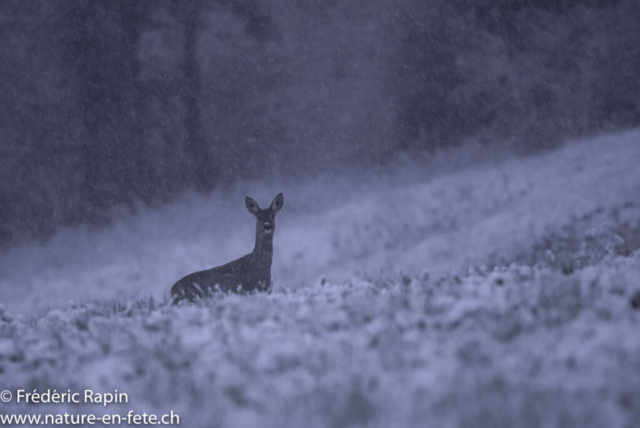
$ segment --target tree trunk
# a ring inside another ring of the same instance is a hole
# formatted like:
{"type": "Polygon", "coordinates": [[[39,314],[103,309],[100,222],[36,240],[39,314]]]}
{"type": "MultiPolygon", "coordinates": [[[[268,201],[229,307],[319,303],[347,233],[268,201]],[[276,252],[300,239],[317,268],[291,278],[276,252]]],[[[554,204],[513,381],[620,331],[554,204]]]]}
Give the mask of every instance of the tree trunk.
{"type": "Polygon", "coordinates": [[[184,85],[183,90],[183,98],[185,106],[185,124],[187,140],[187,153],[191,175],[196,189],[202,192],[210,191],[214,186],[218,175],[213,163],[210,148],[206,141],[203,128],[199,98],[201,91],[201,77],[197,54],[198,40],[201,30],[200,16],[202,9],[202,0],[193,0],[182,4],[185,13],[184,18],[184,47],[183,70],[184,85]]]}

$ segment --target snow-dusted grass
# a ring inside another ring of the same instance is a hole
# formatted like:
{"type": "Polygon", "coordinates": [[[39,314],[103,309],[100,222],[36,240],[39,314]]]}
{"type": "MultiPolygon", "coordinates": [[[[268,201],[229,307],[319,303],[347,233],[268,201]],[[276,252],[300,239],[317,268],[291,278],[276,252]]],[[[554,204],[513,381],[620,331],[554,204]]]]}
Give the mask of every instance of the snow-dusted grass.
{"type": "MultiPolygon", "coordinates": [[[[554,270],[513,265],[507,270],[463,277],[395,278],[357,278],[341,285],[322,281],[294,291],[283,290],[252,296],[219,295],[201,304],[173,307],[145,299],[125,302],[101,301],[52,310],[46,315],[24,319],[6,313],[0,326],[0,359],[3,389],[122,391],[130,395],[127,406],[51,405],[47,411],[125,413],[128,409],[161,415],[172,410],[182,416],[183,427],[341,427],[345,426],[532,427],[632,427],[640,418],[640,335],[640,311],[630,304],[631,295],[640,290],[640,251],[629,257],[607,257],[599,263],[568,276],[554,270]]],[[[11,403],[2,407],[2,413],[41,413],[45,407],[11,403]]]]}
{"type": "Polygon", "coordinates": [[[172,410],[181,415],[183,427],[344,427],[348,426],[523,427],[632,427],[640,418],[640,184],[640,130],[582,141],[541,156],[470,168],[435,174],[412,165],[407,171],[390,174],[328,175],[304,182],[245,183],[207,197],[190,195],[170,205],[120,217],[109,229],[66,229],[45,245],[28,245],[6,252],[0,261],[0,389],[124,391],[131,401],[123,407],[0,405],[1,413],[88,412],[123,410],[161,414],[172,410]],[[273,293],[248,296],[217,295],[209,301],[178,307],[166,305],[168,287],[187,273],[225,263],[252,250],[255,226],[243,203],[245,194],[266,205],[280,190],[286,195],[274,238],[273,293]]]}

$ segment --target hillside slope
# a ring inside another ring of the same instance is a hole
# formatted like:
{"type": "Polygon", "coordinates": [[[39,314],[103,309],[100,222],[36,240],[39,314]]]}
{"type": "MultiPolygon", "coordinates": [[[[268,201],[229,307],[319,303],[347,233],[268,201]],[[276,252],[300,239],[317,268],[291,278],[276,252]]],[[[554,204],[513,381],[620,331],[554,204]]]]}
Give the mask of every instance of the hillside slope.
{"type": "Polygon", "coordinates": [[[418,171],[407,180],[390,180],[375,175],[327,176],[306,182],[282,182],[248,183],[207,197],[187,196],[172,204],[155,209],[142,209],[137,215],[120,217],[112,226],[98,231],[84,228],[66,229],[45,245],[27,245],[4,253],[0,262],[0,302],[22,312],[87,299],[151,295],[161,299],[173,282],[187,273],[225,263],[251,251],[254,239],[254,221],[244,206],[244,195],[250,195],[264,206],[281,190],[285,196],[284,209],[278,214],[273,267],[274,288],[298,288],[324,277],[334,282],[345,281],[355,273],[373,275],[466,274],[470,268],[500,262],[509,263],[516,254],[523,255],[551,231],[574,224],[578,235],[597,229],[604,233],[611,222],[635,224],[640,217],[640,129],[623,133],[606,135],[568,145],[559,150],[524,159],[512,159],[496,166],[477,167],[435,176],[418,171]]]}

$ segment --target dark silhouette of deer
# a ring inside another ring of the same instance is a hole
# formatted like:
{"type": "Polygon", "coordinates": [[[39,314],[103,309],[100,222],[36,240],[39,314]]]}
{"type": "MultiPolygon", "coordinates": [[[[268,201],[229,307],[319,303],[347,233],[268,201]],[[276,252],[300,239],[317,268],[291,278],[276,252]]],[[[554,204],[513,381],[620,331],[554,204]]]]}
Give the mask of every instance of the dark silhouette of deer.
{"type": "Polygon", "coordinates": [[[256,291],[269,291],[271,286],[271,270],[273,251],[273,238],[275,230],[275,214],[283,207],[283,196],[282,192],[273,199],[270,207],[262,210],[253,199],[247,197],[245,202],[247,209],[257,218],[255,247],[251,253],[224,265],[207,270],[193,273],[186,276],[174,284],[171,289],[171,294],[174,304],[184,299],[191,301],[197,298],[201,298],[218,291],[246,294],[256,291]]]}

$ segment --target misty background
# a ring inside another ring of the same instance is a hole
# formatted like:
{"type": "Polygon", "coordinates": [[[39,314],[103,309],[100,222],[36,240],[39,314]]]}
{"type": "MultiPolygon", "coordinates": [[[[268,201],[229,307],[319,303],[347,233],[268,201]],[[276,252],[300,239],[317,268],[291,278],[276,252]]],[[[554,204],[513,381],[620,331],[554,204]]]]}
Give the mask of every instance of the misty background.
{"type": "Polygon", "coordinates": [[[187,191],[208,192],[245,180],[276,176],[292,179],[328,171],[377,168],[405,158],[427,166],[431,156],[444,148],[480,144],[496,153],[524,156],[554,147],[566,139],[640,125],[640,8],[636,0],[428,0],[273,1],[235,0],[148,1],[137,0],[31,2],[4,0],[0,3],[0,248],[30,240],[47,238],[62,226],[76,224],[106,225],[114,208],[161,204],[187,191]]]}

